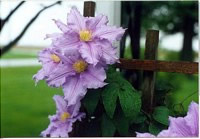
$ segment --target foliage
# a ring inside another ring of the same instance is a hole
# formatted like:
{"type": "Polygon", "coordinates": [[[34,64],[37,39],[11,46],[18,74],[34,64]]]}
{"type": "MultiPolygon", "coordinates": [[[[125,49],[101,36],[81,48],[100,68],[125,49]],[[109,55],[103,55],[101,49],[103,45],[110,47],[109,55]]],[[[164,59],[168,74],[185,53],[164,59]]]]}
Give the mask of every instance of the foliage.
{"type": "Polygon", "coordinates": [[[114,68],[110,68],[107,72],[107,77],[106,82],[109,84],[104,87],[105,88],[94,90],[90,90],[87,94],[83,100],[83,103],[86,109],[88,114],[95,117],[95,119],[101,118],[101,131],[102,131],[101,135],[104,136],[115,136],[113,135],[118,134],[121,136],[127,136],[129,133],[129,126],[131,123],[131,119],[132,119],[139,115],[141,108],[141,97],[138,91],[133,88],[131,84],[122,77],[119,72],[116,72],[114,68]],[[99,106],[96,104],[99,103],[99,106]]]}
{"type": "MultiPolygon", "coordinates": [[[[156,105],[158,106],[154,108],[153,113],[147,113],[142,110],[141,103],[141,96],[140,92],[134,89],[130,83],[121,76],[120,72],[118,72],[113,68],[110,67],[107,72],[107,77],[106,81],[108,84],[104,88],[96,90],[90,90],[84,98],[83,103],[85,107],[87,112],[90,116],[88,118],[92,117],[97,120],[101,121],[101,136],[108,136],[106,137],[115,136],[133,136],[135,132],[149,132],[156,135],[163,129],[167,129],[168,125],[168,119],[170,112],[165,103],[166,94],[173,89],[172,85],[166,82],[160,81],[156,83],[155,91],[157,96],[156,100],[160,100],[156,105]]],[[[98,134],[92,136],[98,136],[98,134]]]]}

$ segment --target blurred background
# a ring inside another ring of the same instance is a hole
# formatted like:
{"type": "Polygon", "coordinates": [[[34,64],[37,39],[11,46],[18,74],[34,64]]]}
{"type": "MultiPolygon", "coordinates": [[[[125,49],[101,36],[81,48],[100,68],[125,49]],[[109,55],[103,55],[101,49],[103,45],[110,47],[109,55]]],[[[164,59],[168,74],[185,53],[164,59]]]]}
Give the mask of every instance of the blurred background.
{"type": "MultiPolygon", "coordinates": [[[[55,113],[55,105],[52,99],[53,94],[62,94],[62,90],[48,87],[43,80],[36,87],[32,77],[41,67],[37,59],[37,53],[41,50],[50,45],[51,40],[44,40],[45,35],[56,32],[60,32],[52,20],[53,19],[59,19],[66,23],[67,18],[67,14],[72,6],[76,6],[82,14],[84,1],[26,1],[0,1],[0,18],[1,22],[0,35],[1,59],[0,58],[1,72],[1,137],[29,137],[38,136],[42,130],[46,129],[49,123],[48,116],[55,113]]],[[[97,1],[95,14],[103,13],[108,16],[110,25],[122,26],[124,28],[128,28],[121,42],[116,44],[119,49],[119,54],[121,58],[125,58],[144,59],[145,36],[148,29],[155,29],[160,31],[160,37],[158,51],[158,60],[175,61],[198,61],[199,42],[198,41],[198,1],[132,1],[108,1],[97,1]]],[[[163,84],[172,88],[167,94],[166,103],[172,112],[183,114],[187,111],[188,104],[193,100],[198,102],[198,75],[188,75],[172,73],[166,73],[158,72],[156,78],[157,84],[163,84]]],[[[124,70],[123,74],[133,85],[137,89],[141,90],[141,72],[136,71],[124,70]]]]}

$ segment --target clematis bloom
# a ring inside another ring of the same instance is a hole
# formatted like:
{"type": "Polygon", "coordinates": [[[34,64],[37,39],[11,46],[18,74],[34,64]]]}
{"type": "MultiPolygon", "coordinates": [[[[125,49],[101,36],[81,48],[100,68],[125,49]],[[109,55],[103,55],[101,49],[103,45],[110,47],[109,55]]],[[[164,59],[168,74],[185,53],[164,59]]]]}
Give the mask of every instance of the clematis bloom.
{"type": "Polygon", "coordinates": [[[66,101],[64,100],[62,96],[56,95],[53,98],[56,104],[57,109],[56,114],[57,115],[49,116],[50,122],[50,123],[47,129],[41,132],[41,136],[46,137],[68,137],[69,132],[73,131],[72,130],[72,127],[73,123],[77,121],[77,120],[81,121],[81,119],[85,117],[85,113],[81,113],[79,112],[80,106],[80,101],[76,101],[78,102],[74,105],[68,106],[66,101]]]}
{"type": "MultiPolygon", "coordinates": [[[[166,130],[161,131],[157,136],[158,137],[198,137],[199,135],[199,110],[199,105],[196,103],[192,101],[190,105],[186,116],[184,117],[179,117],[175,118],[173,117],[169,117],[170,125],[169,123],[169,128],[166,130]]],[[[139,137],[155,137],[155,136],[149,133],[140,133],[136,132],[138,138],[139,137]]]]}
{"type": "Polygon", "coordinates": [[[55,47],[65,49],[63,50],[75,49],[80,52],[81,56],[84,58],[87,63],[95,65],[102,59],[107,63],[105,64],[112,64],[118,61],[116,46],[115,48],[112,44],[112,43],[121,39],[125,31],[124,29],[115,27],[116,26],[109,26],[107,25],[108,21],[107,16],[101,15],[99,15],[95,17],[83,17],[77,9],[77,8],[73,7],[72,8],[69,14],[68,13],[67,25],[66,25],[59,20],[54,20],[59,29],[64,33],[59,33],[47,35],[47,38],[51,38],[52,42],[55,47]]]}
{"type": "Polygon", "coordinates": [[[33,76],[33,78],[36,82],[36,84],[39,80],[43,80],[44,79],[50,75],[52,71],[56,69],[57,67],[61,62],[61,60],[59,56],[57,56],[61,54],[61,53],[58,49],[52,48],[47,48],[43,50],[39,53],[39,62],[43,63],[42,64],[42,69],[39,70],[38,73],[33,76]]]}
{"type": "Polygon", "coordinates": [[[94,66],[88,63],[83,59],[81,57],[79,53],[75,51],[71,51],[69,52],[67,51],[63,57],[61,59],[63,62],[63,64],[60,64],[57,69],[52,72],[47,78],[47,82],[49,86],[57,87],[62,86],[64,93],[65,98],[67,101],[69,106],[75,104],[78,99],[83,97],[86,94],[87,88],[91,88],[96,89],[104,86],[108,83],[103,82],[106,78],[106,74],[104,68],[98,65],[94,66]]]}

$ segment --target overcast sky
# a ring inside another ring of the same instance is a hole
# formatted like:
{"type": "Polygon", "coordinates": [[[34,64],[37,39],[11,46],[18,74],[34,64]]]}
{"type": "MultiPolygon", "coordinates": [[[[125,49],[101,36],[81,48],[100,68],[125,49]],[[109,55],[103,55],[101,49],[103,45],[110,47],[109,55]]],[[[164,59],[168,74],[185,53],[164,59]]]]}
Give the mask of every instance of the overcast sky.
{"type": "MultiPolygon", "coordinates": [[[[60,32],[51,19],[59,19],[64,22],[66,22],[67,14],[70,10],[71,6],[77,6],[82,14],[83,8],[83,1],[69,1],[62,2],[62,5],[57,5],[43,12],[39,17],[32,25],[28,30],[21,40],[19,41],[18,45],[23,46],[36,46],[34,47],[48,46],[51,41],[49,40],[44,40],[45,35],[51,33],[60,32]]],[[[55,1],[45,1],[43,2],[38,0],[36,1],[28,1],[21,7],[19,9],[5,26],[2,31],[0,35],[0,45],[4,45],[16,37],[31,18],[42,8],[41,4],[46,5],[50,5],[55,1]]],[[[110,22],[110,24],[114,24],[118,26],[120,21],[120,16],[116,16],[116,11],[119,12],[121,11],[115,10],[114,12],[114,6],[116,10],[116,3],[117,3],[117,9],[119,9],[119,2],[108,2],[102,1],[98,1],[97,5],[96,14],[101,13],[108,15],[110,22]]],[[[179,34],[167,36],[160,42],[162,47],[167,48],[173,50],[180,50],[182,46],[182,41],[183,37],[181,33],[177,33],[179,34]]],[[[20,2],[18,1],[2,1],[0,9],[1,18],[6,17],[11,10],[20,2]]],[[[193,40],[193,46],[194,50],[198,51],[198,39],[193,40]]]]}

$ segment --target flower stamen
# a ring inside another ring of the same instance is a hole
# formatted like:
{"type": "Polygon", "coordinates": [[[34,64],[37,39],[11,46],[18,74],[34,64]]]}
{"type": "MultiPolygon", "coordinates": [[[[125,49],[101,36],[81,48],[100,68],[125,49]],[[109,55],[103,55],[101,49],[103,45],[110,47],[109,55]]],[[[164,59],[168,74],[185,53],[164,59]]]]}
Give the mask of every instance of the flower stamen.
{"type": "Polygon", "coordinates": [[[85,61],[81,60],[77,60],[79,61],[76,61],[73,65],[74,70],[78,73],[84,72],[86,69],[88,65],[85,61]]]}
{"type": "Polygon", "coordinates": [[[71,115],[67,112],[63,112],[65,113],[62,113],[60,117],[61,121],[65,121],[66,119],[70,118],[71,115]]]}
{"type": "Polygon", "coordinates": [[[52,53],[51,58],[52,60],[57,63],[60,62],[60,59],[57,55],[53,54],[52,53]]]}
{"type": "Polygon", "coordinates": [[[91,40],[92,39],[92,35],[91,31],[87,30],[81,30],[79,33],[81,42],[82,41],[86,41],[86,42],[91,40]]]}

